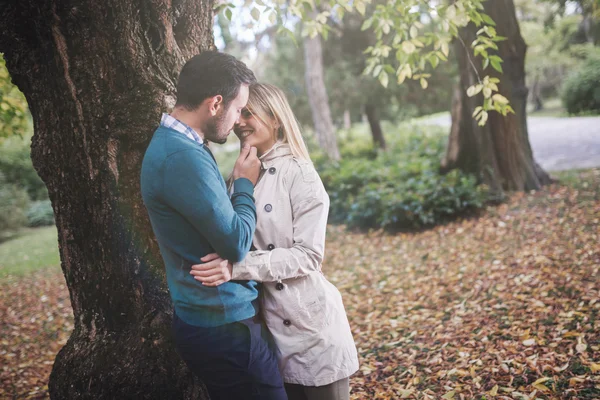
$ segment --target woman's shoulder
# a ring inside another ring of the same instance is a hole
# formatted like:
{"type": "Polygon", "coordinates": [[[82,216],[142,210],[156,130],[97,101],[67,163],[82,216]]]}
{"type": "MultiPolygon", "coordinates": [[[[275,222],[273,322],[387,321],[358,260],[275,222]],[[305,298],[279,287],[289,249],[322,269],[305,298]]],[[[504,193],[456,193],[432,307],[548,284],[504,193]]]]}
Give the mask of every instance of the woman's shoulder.
{"type": "Polygon", "coordinates": [[[299,179],[304,182],[312,182],[317,181],[319,177],[317,172],[313,164],[308,160],[297,158],[292,156],[288,161],[288,175],[299,179]]]}

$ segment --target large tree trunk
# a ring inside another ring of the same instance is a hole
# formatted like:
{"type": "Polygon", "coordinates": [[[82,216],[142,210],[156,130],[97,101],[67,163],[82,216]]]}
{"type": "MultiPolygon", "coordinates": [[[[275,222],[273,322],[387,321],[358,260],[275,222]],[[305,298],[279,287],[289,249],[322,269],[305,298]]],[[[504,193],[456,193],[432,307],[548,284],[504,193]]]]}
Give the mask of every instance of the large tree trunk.
{"type": "Polygon", "coordinates": [[[213,46],[212,27],[212,1],[172,0],[39,0],[35,1],[13,1],[0,7],[0,47],[14,81],[26,96],[33,116],[35,131],[32,146],[33,164],[48,188],[57,223],[62,268],[70,294],[75,326],[69,341],[57,355],[48,386],[52,398],[147,399],[207,398],[201,384],[193,378],[171,346],[169,331],[172,310],[162,263],[140,195],[139,176],[142,156],[163,111],[174,104],[174,87],[179,69],[189,57],[213,46]]]}
{"type": "Polygon", "coordinates": [[[377,108],[371,103],[365,104],[365,112],[370,128],[374,145],[378,148],[384,150],[386,149],[386,143],[381,126],[379,117],[377,112],[377,108]]]}
{"type": "Polygon", "coordinates": [[[320,146],[332,160],[339,160],[340,156],[331,115],[323,74],[322,48],[320,36],[312,38],[308,37],[304,39],[305,78],[307,91],[317,138],[320,146]]]}
{"type": "Polygon", "coordinates": [[[467,88],[477,82],[477,75],[473,67],[477,68],[480,76],[490,73],[491,67],[485,73],[481,71],[481,59],[474,59],[469,44],[473,42],[477,28],[471,24],[460,32],[462,40],[456,41],[455,46],[460,68],[460,89],[455,98],[452,114],[452,125],[446,158],[442,163],[442,171],[457,168],[476,174],[489,186],[492,192],[499,196],[503,196],[503,190],[526,190],[539,189],[542,185],[550,182],[550,178],[534,161],[527,130],[526,109],[527,89],[525,85],[525,61],[526,45],[520,33],[513,0],[496,0],[484,2],[485,12],[491,16],[497,24],[498,35],[508,37],[506,41],[500,42],[498,54],[504,61],[503,66],[504,74],[500,75],[500,93],[508,98],[516,113],[505,117],[492,111],[485,127],[479,127],[472,114],[476,106],[483,104],[481,95],[470,98],[466,95],[467,88]]]}

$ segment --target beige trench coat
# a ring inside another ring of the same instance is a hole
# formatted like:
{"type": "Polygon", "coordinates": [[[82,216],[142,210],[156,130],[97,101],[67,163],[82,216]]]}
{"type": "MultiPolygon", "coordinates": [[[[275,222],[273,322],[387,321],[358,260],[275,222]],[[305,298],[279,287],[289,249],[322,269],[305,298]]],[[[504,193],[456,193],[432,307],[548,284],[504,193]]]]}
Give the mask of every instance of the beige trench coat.
{"type": "Polygon", "coordinates": [[[329,198],[319,177],[311,163],[293,158],[289,145],[278,143],[261,158],[263,170],[255,189],[255,197],[257,212],[257,227],[254,240],[255,251],[251,251],[244,261],[234,264],[232,280],[255,280],[263,283],[261,294],[261,306],[262,314],[278,348],[278,359],[284,382],[309,386],[322,386],[350,376],[358,370],[358,360],[356,348],[339,291],[321,274],[321,264],[324,256],[325,236],[329,205],[329,198]]]}

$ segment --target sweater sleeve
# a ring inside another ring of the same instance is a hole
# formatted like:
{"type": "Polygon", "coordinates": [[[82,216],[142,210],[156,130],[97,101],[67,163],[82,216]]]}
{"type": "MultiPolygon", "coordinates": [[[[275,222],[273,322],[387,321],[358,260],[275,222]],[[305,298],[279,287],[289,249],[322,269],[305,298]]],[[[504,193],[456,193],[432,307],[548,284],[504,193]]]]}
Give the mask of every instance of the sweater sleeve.
{"type": "Polygon", "coordinates": [[[224,258],[233,262],[241,260],[245,257],[251,246],[256,223],[256,212],[253,195],[254,187],[250,181],[244,178],[237,179],[234,183],[234,189],[231,199],[223,185],[221,176],[213,160],[202,150],[198,151],[194,149],[179,152],[169,157],[165,166],[164,189],[167,204],[181,214],[207,239],[214,251],[224,258]]]}
{"type": "Polygon", "coordinates": [[[244,260],[233,265],[232,280],[253,280],[263,282],[270,282],[304,276],[312,272],[320,270],[324,255],[326,229],[329,207],[329,198],[318,175],[311,165],[305,165],[296,169],[294,176],[290,177],[290,187],[289,191],[293,214],[293,235],[294,245],[290,248],[276,248],[271,251],[260,250],[251,252],[244,260]]]}

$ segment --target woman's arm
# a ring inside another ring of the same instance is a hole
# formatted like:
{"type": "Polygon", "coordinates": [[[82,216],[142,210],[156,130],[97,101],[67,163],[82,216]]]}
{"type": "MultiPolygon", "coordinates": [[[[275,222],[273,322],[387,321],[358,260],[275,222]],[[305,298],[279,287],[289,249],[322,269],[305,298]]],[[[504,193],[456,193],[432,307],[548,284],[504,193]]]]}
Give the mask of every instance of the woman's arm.
{"type": "Polygon", "coordinates": [[[196,279],[208,285],[215,286],[214,282],[223,283],[224,279],[241,280],[252,280],[264,282],[269,282],[304,276],[319,269],[324,255],[325,235],[329,206],[329,198],[318,175],[310,164],[300,165],[296,164],[289,180],[292,209],[293,238],[294,244],[291,248],[276,248],[270,251],[265,250],[251,251],[243,261],[225,265],[222,258],[210,257],[211,261],[193,266],[192,273],[196,279]]]}

